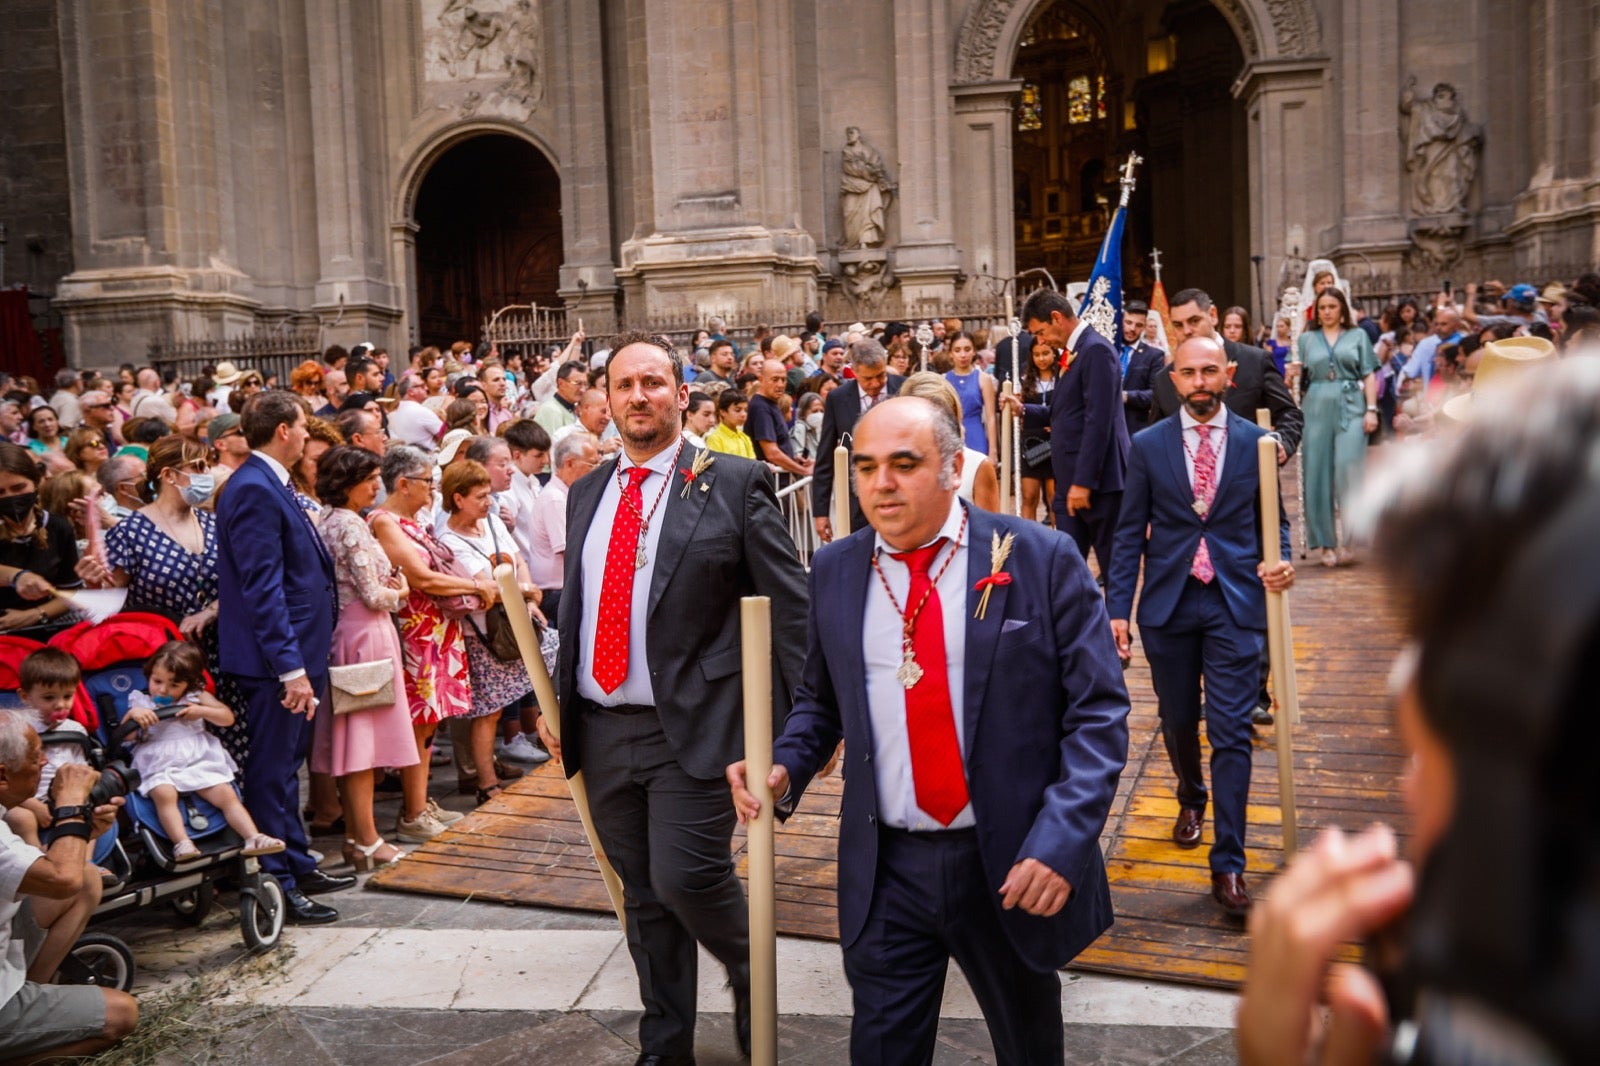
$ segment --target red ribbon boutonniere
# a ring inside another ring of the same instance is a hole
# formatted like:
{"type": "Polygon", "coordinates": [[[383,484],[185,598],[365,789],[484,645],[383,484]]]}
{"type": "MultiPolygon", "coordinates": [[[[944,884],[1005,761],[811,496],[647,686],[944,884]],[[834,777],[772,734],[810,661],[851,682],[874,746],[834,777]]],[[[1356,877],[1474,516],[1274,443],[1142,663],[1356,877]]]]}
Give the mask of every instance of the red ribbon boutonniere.
{"type": "MultiPolygon", "coordinates": [[[[686,498],[693,483],[715,460],[713,453],[708,450],[700,450],[695,457],[690,468],[680,468],[680,472],[684,478],[684,486],[680,498],[686,498]]],[[[702,484],[702,491],[705,491],[706,486],[702,484]]]]}
{"type": "Polygon", "coordinates": [[[1003,539],[997,530],[993,535],[991,550],[991,571],[990,575],[978,581],[974,587],[974,591],[981,590],[982,594],[975,615],[977,619],[984,620],[991,593],[995,587],[1009,585],[1013,577],[1002,570],[1013,547],[1014,534],[1008,532],[1003,539]]]}
{"type": "Polygon", "coordinates": [[[1061,368],[1063,373],[1069,371],[1077,356],[1076,353],[1068,349],[1063,351],[1061,362],[1061,368]]]}
{"type": "Polygon", "coordinates": [[[1235,387],[1234,380],[1237,368],[1237,362],[1228,362],[1226,365],[1226,370],[1228,381],[1228,388],[1231,389],[1235,387]]]}

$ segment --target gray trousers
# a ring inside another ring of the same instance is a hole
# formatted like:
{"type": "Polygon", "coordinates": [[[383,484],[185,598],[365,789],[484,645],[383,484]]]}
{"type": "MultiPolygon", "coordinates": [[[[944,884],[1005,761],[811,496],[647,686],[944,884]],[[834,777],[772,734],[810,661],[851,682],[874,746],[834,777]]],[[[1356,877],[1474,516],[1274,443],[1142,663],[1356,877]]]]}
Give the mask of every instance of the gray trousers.
{"type": "Polygon", "coordinates": [[[726,782],[692,778],[678,765],[654,712],[627,714],[590,707],[581,716],[583,771],[597,836],[624,886],[627,942],[639,979],[644,1012],[639,1031],[642,1052],[663,1055],[693,1054],[697,987],[697,940],[728,969],[731,982],[748,984],[749,947],[747,906],[730,857],[735,816],[726,782]]]}

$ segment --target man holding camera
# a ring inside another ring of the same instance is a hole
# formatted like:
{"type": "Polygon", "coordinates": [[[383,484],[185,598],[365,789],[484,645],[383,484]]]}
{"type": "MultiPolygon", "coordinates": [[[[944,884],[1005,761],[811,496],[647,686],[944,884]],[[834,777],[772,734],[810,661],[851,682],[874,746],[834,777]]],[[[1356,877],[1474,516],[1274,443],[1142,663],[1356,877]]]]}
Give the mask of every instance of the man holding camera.
{"type": "MultiPolygon", "coordinates": [[[[0,944],[6,945],[0,952],[0,1062],[6,1066],[94,1054],[114,1045],[133,1031],[139,1021],[136,1000],[121,991],[98,987],[49,984],[99,903],[102,888],[98,878],[87,876],[90,838],[109,827],[120,801],[89,807],[90,792],[99,775],[91,766],[68,764],[58,770],[51,792],[53,826],[48,850],[43,852],[21,840],[0,820],[0,944]]],[[[33,796],[45,761],[37,732],[20,714],[0,711],[0,807],[14,806],[33,796]]]]}

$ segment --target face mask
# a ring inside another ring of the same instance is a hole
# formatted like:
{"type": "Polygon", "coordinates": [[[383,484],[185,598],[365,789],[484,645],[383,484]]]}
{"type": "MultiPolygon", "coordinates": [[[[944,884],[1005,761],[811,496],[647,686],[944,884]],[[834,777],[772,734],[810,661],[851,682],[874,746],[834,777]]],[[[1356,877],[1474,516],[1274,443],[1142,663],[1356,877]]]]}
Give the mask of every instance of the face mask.
{"type": "Polygon", "coordinates": [[[810,429],[820,431],[823,419],[823,412],[814,412],[805,416],[805,423],[810,429]]]}
{"type": "Polygon", "coordinates": [[[215,489],[215,477],[207,472],[206,474],[191,474],[187,485],[180,487],[180,493],[185,502],[192,506],[199,506],[211,497],[215,489]]]}
{"type": "Polygon", "coordinates": [[[37,492],[30,492],[6,497],[0,497],[0,518],[13,523],[22,522],[35,508],[37,501],[37,492]]]}

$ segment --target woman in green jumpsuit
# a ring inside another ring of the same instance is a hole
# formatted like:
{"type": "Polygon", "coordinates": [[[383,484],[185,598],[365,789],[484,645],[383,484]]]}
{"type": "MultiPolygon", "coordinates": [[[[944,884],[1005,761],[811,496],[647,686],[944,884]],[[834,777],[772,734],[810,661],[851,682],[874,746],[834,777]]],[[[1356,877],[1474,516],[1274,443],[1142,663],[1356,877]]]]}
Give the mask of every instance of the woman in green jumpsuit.
{"type": "Polygon", "coordinates": [[[1305,425],[1301,446],[1308,548],[1322,551],[1322,565],[1331,566],[1353,562],[1348,521],[1340,536],[1334,515],[1352,500],[1363,473],[1367,435],[1377,428],[1376,376],[1379,363],[1366,332],[1357,327],[1344,293],[1335,286],[1320,292],[1315,301],[1316,325],[1302,334],[1297,341],[1297,355],[1306,389],[1302,403],[1305,425]]]}

